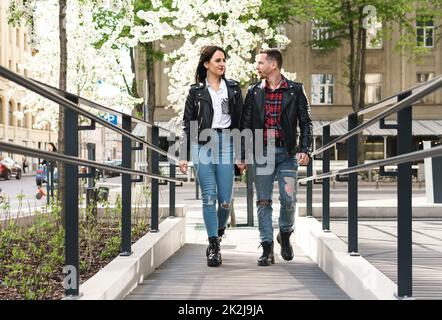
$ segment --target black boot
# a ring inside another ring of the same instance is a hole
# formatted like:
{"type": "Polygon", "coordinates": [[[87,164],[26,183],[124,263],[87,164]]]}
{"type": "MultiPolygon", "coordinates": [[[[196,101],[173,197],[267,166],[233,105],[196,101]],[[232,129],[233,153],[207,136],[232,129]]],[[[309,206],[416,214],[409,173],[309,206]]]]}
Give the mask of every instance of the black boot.
{"type": "Polygon", "coordinates": [[[207,265],[210,267],[215,267],[221,265],[222,263],[220,248],[220,238],[218,237],[210,237],[209,240],[209,250],[207,258],[207,265]]]}
{"type": "MultiPolygon", "coordinates": [[[[225,227],[221,229],[218,229],[218,234],[219,240],[221,243],[222,239],[222,238],[224,234],[226,227],[225,227]]],[[[209,255],[210,247],[210,243],[206,250],[206,257],[210,256],[209,255]]]]}
{"type": "Polygon", "coordinates": [[[278,242],[281,246],[281,255],[285,261],[290,261],[293,259],[294,255],[293,249],[291,244],[290,241],[290,237],[293,231],[288,232],[284,232],[280,231],[280,232],[277,236],[277,240],[278,242]]]}
{"type": "Polygon", "coordinates": [[[263,249],[263,254],[259,257],[258,261],[258,265],[261,266],[267,266],[275,263],[274,257],[274,253],[273,249],[274,243],[273,241],[269,242],[265,241],[261,243],[261,245],[263,249]]]}

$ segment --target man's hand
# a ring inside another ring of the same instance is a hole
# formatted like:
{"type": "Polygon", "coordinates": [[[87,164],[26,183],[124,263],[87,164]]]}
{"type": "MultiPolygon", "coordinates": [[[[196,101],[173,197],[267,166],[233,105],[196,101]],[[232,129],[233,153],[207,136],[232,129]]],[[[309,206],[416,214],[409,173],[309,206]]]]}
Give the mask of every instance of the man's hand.
{"type": "Polygon", "coordinates": [[[238,160],[237,159],[236,164],[240,171],[240,174],[243,174],[243,171],[246,170],[247,165],[242,161],[238,160]]]}
{"type": "Polygon", "coordinates": [[[310,159],[308,155],[304,153],[297,153],[296,158],[297,156],[298,164],[301,165],[306,165],[308,164],[310,159]]]}
{"type": "Polygon", "coordinates": [[[179,166],[181,173],[186,174],[187,174],[188,166],[188,162],[185,160],[180,160],[179,162],[179,166]]]}

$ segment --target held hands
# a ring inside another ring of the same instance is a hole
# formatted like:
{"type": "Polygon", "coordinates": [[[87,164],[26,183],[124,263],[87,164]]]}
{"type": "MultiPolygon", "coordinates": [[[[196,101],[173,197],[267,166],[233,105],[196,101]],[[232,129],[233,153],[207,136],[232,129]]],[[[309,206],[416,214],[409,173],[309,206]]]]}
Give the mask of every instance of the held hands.
{"type": "Polygon", "coordinates": [[[187,174],[188,166],[188,162],[185,160],[180,160],[179,162],[179,166],[181,173],[186,174],[187,174]]]}
{"type": "Polygon", "coordinates": [[[239,168],[240,172],[241,176],[242,175],[244,171],[245,171],[247,166],[245,162],[238,160],[236,162],[236,166],[239,168]]]}
{"type": "Polygon", "coordinates": [[[306,165],[308,164],[310,159],[308,155],[304,153],[297,153],[296,158],[297,156],[298,164],[301,165],[306,165]]]}

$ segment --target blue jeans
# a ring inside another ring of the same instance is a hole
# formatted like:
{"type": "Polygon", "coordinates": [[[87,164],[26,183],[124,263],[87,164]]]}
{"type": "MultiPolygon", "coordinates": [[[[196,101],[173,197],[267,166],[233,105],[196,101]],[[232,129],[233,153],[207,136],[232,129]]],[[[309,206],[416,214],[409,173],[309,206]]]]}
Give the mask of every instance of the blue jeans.
{"type": "MultiPolygon", "coordinates": [[[[285,147],[275,147],[275,160],[272,168],[259,171],[269,164],[258,164],[255,159],[254,168],[255,185],[257,194],[257,208],[260,237],[262,242],[266,241],[270,242],[273,241],[272,209],[272,198],[274,181],[276,176],[278,181],[279,189],[280,212],[279,219],[279,229],[283,232],[289,232],[294,230],[294,215],[296,207],[297,175],[298,164],[295,155],[289,155],[285,147]]],[[[264,156],[267,156],[267,150],[264,148],[264,156]]]]}
{"type": "Polygon", "coordinates": [[[232,139],[224,138],[231,136],[220,133],[216,133],[219,139],[218,150],[212,150],[208,144],[204,145],[195,143],[191,145],[191,154],[193,163],[200,186],[202,198],[203,217],[208,237],[218,236],[218,229],[226,227],[229,216],[229,211],[232,199],[234,174],[233,145],[232,139]],[[218,208],[215,207],[218,201],[218,208]]]}

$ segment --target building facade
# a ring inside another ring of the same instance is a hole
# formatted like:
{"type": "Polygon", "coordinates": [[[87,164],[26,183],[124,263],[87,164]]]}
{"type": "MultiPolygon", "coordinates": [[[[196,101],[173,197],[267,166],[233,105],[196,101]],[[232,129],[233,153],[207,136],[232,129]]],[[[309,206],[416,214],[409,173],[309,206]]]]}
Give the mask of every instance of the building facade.
{"type": "MultiPolygon", "coordinates": [[[[323,55],[318,48],[312,48],[307,45],[310,40],[327,35],[327,30],[315,27],[314,23],[304,23],[302,24],[287,25],[281,29],[291,41],[285,48],[281,48],[284,60],[283,68],[289,72],[296,72],[298,81],[303,83],[311,105],[311,110],[315,128],[336,119],[341,118],[352,112],[351,101],[347,83],[345,62],[349,52],[349,47],[344,45],[323,55]]],[[[371,104],[395,94],[442,73],[442,41],[437,41],[435,26],[441,22],[429,21],[422,24],[416,23],[417,46],[426,46],[429,50],[418,63],[409,59],[406,53],[394,48],[400,36],[399,30],[391,35],[391,39],[383,39],[377,43],[369,42],[367,52],[366,103],[371,104]]],[[[413,130],[415,149],[422,148],[422,140],[430,140],[437,144],[442,142],[442,90],[440,90],[413,106],[413,130]]],[[[367,161],[396,155],[396,140],[394,130],[381,130],[373,128],[363,133],[367,138],[364,148],[367,161]]],[[[155,121],[162,125],[175,116],[174,110],[163,108],[167,105],[168,85],[168,77],[162,71],[167,65],[163,62],[158,62],[155,67],[156,91],[157,106],[155,112],[155,121]]],[[[139,80],[145,79],[145,70],[143,66],[143,54],[139,53],[137,76],[139,80]]],[[[332,159],[346,159],[345,148],[337,148],[332,154],[332,159]]],[[[331,134],[336,136],[347,128],[331,126],[331,134]]],[[[369,40],[381,25],[377,24],[367,31],[369,40]]],[[[315,146],[321,145],[320,134],[315,131],[315,146]]],[[[171,50],[180,44],[175,43],[165,46],[171,50]]]]}
{"type": "MultiPolygon", "coordinates": [[[[25,89],[21,90],[14,90],[8,80],[0,78],[0,140],[26,146],[38,149],[47,150],[48,142],[57,143],[57,133],[50,130],[49,125],[41,130],[33,128],[35,121],[35,117],[30,113],[25,113],[24,119],[20,119],[13,114],[17,111],[23,111],[25,107],[21,102],[26,93],[25,89]]],[[[31,49],[29,43],[29,36],[26,28],[18,27],[13,27],[8,25],[8,1],[0,1],[0,64],[5,67],[24,76],[28,76],[28,71],[21,66],[31,54],[31,49]]],[[[38,164],[38,159],[27,157],[27,161],[29,165],[29,170],[36,171],[38,164]]],[[[8,156],[14,158],[21,166],[23,156],[3,153],[0,156],[8,156]]]]}

